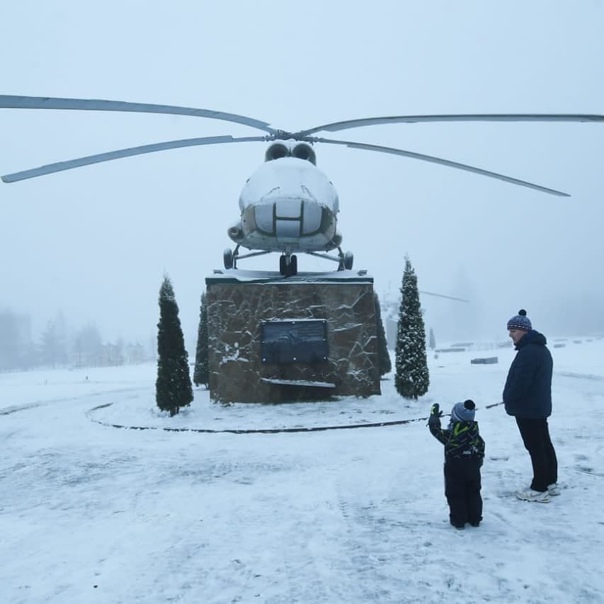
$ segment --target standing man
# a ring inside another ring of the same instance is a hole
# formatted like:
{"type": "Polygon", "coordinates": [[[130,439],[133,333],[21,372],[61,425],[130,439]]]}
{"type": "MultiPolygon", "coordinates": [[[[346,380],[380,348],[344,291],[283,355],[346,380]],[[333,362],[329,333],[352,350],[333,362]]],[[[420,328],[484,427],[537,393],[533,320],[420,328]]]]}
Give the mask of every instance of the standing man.
{"type": "Polygon", "coordinates": [[[530,455],[534,477],[529,487],[516,493],[517,498],[525,501],[545,503],[550,501],[551,496],[559,495],[560,491],[557,486],[557,460],[555,451],[550,438],[547,419],[552,413],[551,387],[553,364],[552,358],[544,335],[533,329],[525,310],[520,310],[518,314],[510,319],[506,325],[517,352],[509,370],[503,393],[503,400],[507,414],[515,417],[524,445],[530,455]]]}

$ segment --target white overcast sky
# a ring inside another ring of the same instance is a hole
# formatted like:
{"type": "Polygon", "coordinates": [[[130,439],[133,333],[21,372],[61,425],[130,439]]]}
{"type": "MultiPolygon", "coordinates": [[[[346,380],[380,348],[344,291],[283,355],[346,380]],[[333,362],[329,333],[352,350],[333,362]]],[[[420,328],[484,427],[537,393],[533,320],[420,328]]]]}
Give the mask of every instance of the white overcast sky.
{"type": "MultiPolygon", "coordinates": [[[[108,0],[101,2],[22,0],[2,3],[0,10],[0,55],[3,59],[0,93],[109,99],[199,107],[249,115],[288,131],[358,117],[430,113],[604,113],[604,3],[600,0],[561,1],[405,0],[206,1],[108,0]]],[[[505,321],[522,306],[527,308],[535,326],[546,332],[578,328],[583,320],[592,326],[604,303],[603,180],[601,165],[604,149],[604,124],[413,124],[364,128],[335,134],[337,138],[389,145],[467,163],[571,193],[569,200],[458,171],[408,159],[323,145],[316,147],[318,162],[340,192],[342,247],[355,253],[355,268],[366,268],[375,276],[378,293],[398,290],[407,253],[418,273],[420,289],[470,297],[473,304],[463,307],[424,298],[428,324],[447,321],[468,329],[505,337],[505,321]]],[[[222,264],[222,252],[230,243],[225,231],[238,217],[238,196],[245,181],[263,160],[263,142],[168,151],[94,166],[0,187],[0,306],[32,315],[35,331],[60,309],[75,326],[94,320],[105,338],[145,338],[154,334],[158,315],[157,296],[164,272],[172,278],[187,336],[195,333],[204,278],[222,264]]],[[[253,135],[259,132],[243,126],[188,117],[78,112],[0,110],[0,174],[8,173],[74,157],[165,140],[217,134],[253,135]]],[[[278,256],[267,256],[258,265],[276,269],[278,256]]],[[[298,268],[311,267],[303,256],[298,268]]]]}

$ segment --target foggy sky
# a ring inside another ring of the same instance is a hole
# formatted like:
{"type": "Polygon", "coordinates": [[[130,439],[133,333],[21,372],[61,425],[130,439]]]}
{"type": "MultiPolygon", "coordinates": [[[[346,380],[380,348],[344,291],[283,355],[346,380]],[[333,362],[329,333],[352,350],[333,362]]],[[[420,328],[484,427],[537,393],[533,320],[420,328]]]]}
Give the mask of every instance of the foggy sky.
{"type": "MultiPolygon", "coordinates": [[[[604,113],[604,6],[601,0],[506,2],[427,0],[279,1],[109,0],[102,2],[25,0],[1,4],[0,56],[4,57],[0,91],[5,94],[112,99],[213,109],[247,115],[288,131],[367,116],[440,113],[604,113]]],[[[505,339],[505,321],[524,306],[537,329],[560,334],[595,326],[604,331],[603,192],[604,124],[406,124],[349,130],[332,137],[392,146],[466,163],[571,193],[569,200],[439,166],[397,157],[317,144],[318,166],[331,178],[340,196],[342,247],[355,253],[355,268],[366,268],[375,277],[377,293],[396,292],[400,287],[406,253],[417,271],[420,289],[471,299],[466,306],[423,297],[427,323],[456,338],[481,334],[505,339]]],[[[250,143],[168,151],[106,163],[0,187],[0,306],[31,314],[38,332],[59,309],[73,322],[96,322],[105,339],[154,336],[159,313],[157,298],[164,272],[171,276],[191,354],[205,277],[222,267],[222,250],[232,244],[225,231],[239,216],[237,201],[244,182],[263,160],[266,143],[250,143]]],[[[223,134],[245,137],[259,132],[244,126],[188,117],[87,112],[0,110],[0,174],[95,153],[167,140],[223,134]]],[[[277,270],[277,254],[239,265],[277,270]]],[[[336,267],[301,255],[299,271],[336,267]]]]}

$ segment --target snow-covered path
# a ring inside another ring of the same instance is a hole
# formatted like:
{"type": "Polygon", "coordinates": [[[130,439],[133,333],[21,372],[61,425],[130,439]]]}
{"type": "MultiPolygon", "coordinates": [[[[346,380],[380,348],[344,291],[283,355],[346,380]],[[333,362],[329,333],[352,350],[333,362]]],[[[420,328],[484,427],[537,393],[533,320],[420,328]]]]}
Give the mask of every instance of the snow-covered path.
{"type": "Polygon", "coordinates": [[[472,351],[431,360],[431,393],[416,403],[404,403],[393,390],[392,380],[384,381],[382,397],[286,407],[211,406],[204,390],[198,390],[191,411],[170,421],[153,411],[154,366],[101,370],[0,375],[0,535],[0,581],[3,603],[203,603],[258,602],[274,603],[451,602],[604,602],[604,578],[601,572],[604,533],[602,456],[604,439],[598,422],[604,400],[602,389],[604,341],[599,340],[556,351],[555,409],[550,426],[560,460],[563,494],[547,505],[519,502],[511,494],[528,480],[529,463],[515,425],[500,406],[484,408],[497,401],[512,351],[498,351],[500,364],[480,367],[468,364],[472,351]],[[488,447],[483,473],[484,521],[480,528],[457,531],[449,527],[442,483],[442,448],[420,421],[398,426],[290,434],[211,434],[162,431],[161,426],[251,428],[399,420],[425,416],[434,399],[448,406],[467,395],[477,400],[480,428],[488,447]],[[104,427],[98,421],[115,422],[149,426],[155,430],[127,430],[104,427]]]}

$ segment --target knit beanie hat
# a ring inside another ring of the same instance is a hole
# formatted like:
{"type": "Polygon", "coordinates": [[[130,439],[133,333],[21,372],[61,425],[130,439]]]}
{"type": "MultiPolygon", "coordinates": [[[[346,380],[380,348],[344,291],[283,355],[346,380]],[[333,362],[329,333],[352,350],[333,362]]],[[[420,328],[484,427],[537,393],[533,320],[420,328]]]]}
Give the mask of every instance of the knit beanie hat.
{"type": "Polygon", "coordinates": [[[451,416],[451,420],[456,422],[465,421],[474,421],[475,415],[475,403],[469,399],[464,402],[459,402],[454,405],[452,409],[451,416]]]}
{"type": "Polygon", "coordinates": [[[521,309],[516,316],[512,317],[507,323],[507,329],[509,330],[513,329],[527,331],[527,332],[532,330],[532,326],[531,322],[526,315],[526,310],[521,309]]]}

